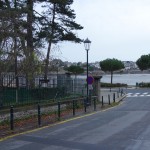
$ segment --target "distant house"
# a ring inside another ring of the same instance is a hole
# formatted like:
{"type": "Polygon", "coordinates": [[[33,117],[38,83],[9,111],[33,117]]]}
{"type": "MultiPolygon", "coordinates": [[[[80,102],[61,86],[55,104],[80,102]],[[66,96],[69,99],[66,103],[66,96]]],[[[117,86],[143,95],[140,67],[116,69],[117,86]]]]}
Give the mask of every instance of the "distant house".
{"type": "Polygon", "coordinates": [[[122,61],[125,67],[125,70],[135,69],[139,69],[138,68],[135,62],[131,61],[122,61]]]}

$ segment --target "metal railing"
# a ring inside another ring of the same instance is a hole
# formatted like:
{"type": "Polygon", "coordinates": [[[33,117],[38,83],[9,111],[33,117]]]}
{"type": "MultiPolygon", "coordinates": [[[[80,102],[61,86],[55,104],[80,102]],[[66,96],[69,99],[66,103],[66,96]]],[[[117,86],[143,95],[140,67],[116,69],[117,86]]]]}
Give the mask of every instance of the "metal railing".
{"type": "Polygon", "coordinates": [[[86,90],[85,83],[86,83],[85,79],[74,79],[63,76],[58,76],[54,75],[49,77],[47,81],[49,82],[44,82],[44,79],[41,77],[35,77],[35,86],[34,88],[27,85],[26,80],[27,79],[23,76],[20,76],[18,80],[19,80],[19,86],[17,87],[15,83],[15,79],[14,75],[12,75],[8,74],[10,75],[0,76],[1,81],[0,86],[0,107],[14,105],[30,104],[35,103],[40,103],[48,101],[57,101],[64,98],[69,97],[79,96],[83,96],[86,94],[86,90]]]}
{"type": "Polygon", "coordinates": [[[0,112],[0,138],[7,135],[18,132],[21,132],[26,130],[31,129],[50,124],[70,118],[74,116],[78,116],[87,113],[100,110],[107,107],[113,106],[121,100],[124,95],[123,93],[118,93],[116,96],[114,92],[113,97],[109,96],[107,98],[102,95],[101,100],[99,102],[96,96],[92,96],[90,100],[90,103],[87,103],[86,98],[86,97],[70,99],[70,100],[54,102],[52,103],[32,105],[21,107],[10,106],[8,109],[1,109],[0,112]]]}

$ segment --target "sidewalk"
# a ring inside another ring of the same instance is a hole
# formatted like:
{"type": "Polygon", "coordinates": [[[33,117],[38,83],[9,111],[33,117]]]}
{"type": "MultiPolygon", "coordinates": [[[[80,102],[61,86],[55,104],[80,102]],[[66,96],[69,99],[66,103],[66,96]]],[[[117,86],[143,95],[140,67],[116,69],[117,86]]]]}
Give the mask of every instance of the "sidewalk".
{"type": "MultiPolygon", "coordinates": [[[[120,101],[121,93],[121,89],[117,88],[112,88],[110,91],[110,88],[101,88],[100,90],[100,94],[101,100],[102,102],[102,96],[103,98],[104,103],[109,103],[109,95],[110,97],[110,102],[111,104],[114,100],[114,95],[115,97],[115,102],[119,102],[120,101]]],[[[123,92],[123,94],[122,97],[124,94],[123,92]]]]}

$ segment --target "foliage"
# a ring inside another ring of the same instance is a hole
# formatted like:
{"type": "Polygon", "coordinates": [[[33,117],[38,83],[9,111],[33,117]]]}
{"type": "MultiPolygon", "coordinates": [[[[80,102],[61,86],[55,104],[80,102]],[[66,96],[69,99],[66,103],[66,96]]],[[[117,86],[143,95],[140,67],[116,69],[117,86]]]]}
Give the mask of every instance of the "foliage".
{"type": "Polygon", "coordinates": [[[142,70],[142,71],[150,68],[150,54],[148,55],[142,55],[136,62],[136,63],[140,70],[142,70]]]}
{"type": "Polygon", "coordinates": [[[79,66],[72,65],[66,69],[70,72],[71,72],[76,75],[79,74],[83,73],[84,71],[84,69],[83,68],[79,66]]]}
{"type": "Polygon", "coordinates": [[[101,70],[107,72],[105,71],[110,71],[110,72],[119,70],[124,68],[124,67],[123,63],[119,60],[112,58],[114,59],[107,59],[100,62],[100,64],[101,70]]]}
{"type": "Polygon", "coordinates": [[[139,85],[137,86],[145,88],[146,86],[146,88],[150,88],[150,82],[144,83],[146,82],[142,82],[137,84],[139,85]]]}
{"type": "MultiPolygon", "coordinates": [[[[50,53],[52,45],[52,44],[56,44],[61,41],[72,41],[78,43],[82,42],[82,40],[81,39],[77,37],[76,33],[74,31],[83,29],[83,27],[75,22],[76,14],[75,16],[74,10],[71,9],[71,6],[73,2],[73,0],[67,0],[63,1],[61,0],[53,1],[55,0],[50,0],[48,1],[47,1],[46,5],[43,5],[44,9],[43,13],[38,18],[39,22],[41,26],[41,30],[40,31],[37,35],[39,38],[40,39],[45,39],[48,45],[46,58],[45,61],[45,70],[44,75],[46,79],[47,77],[48,69],[50,53]]],[[[44,2],[45,2],[45,0],[41,1],[44,2]]]]}
{"type": "Polygon", "coordinates": [[[35,21],[35,16],[33,12],[33,7],[34,3],[33,0],[27,0],[17,1],[19,0],[10,1],[6,0],[8,1],[3,1],[3,2],[0,6],[0,22],[1,20],[0,27],[1,32],[0,39],[0,49],[4,52],[3,55],[3,60],[0,60],[1,61],[6,62],[7,66],[3,71],[4,73],[10,72],[10,67],[12,72],[15,72],[16,80],[16,87],[17,85],[18,79],[17,79],[19,74],[23,74],[26,75],[28,82],[29,80],[29,85],[33,85],[34,86],[32,81],[36,72],[37,71],[35,66],[37,62],[38,61],[34,61],[35,56],[37,57],[39,54],[38,48],[41,48],[41,46],[37,45],[37,41],[35,36],[35,32],[37,32],[37,27],[38,26],[34,25],[35,21]],[[25,61],[24,67],[21,67],[20,63],[24,63],[25,61]]]}
{"type": "Polygon", "coordinates": [[[80,30],[84,28],[75,22],[76,15],[74,11],[71,7],[73,0],[39,0],[20,0],[22,1],[17,0],[11,1],[6,0],[4,1],[0,1],[0,32],[1,30],[0,39],[0,65],[6,64],[4,68],[0,67],[0,72],[15,72],[16,80],[16,86],[17,84],[17,78],[19,74],[26,75],[28,84],[26,86],[32,85],[33,81],[35,75],[44,70],[40,68],[44,63],[45,67],[45,75],[46,77],[49,70],[50,60],[49,62],[50,56],[51,45],[63,41],[71,41],[79,43],[83,41],[76,35],[76,30],[80,30]],[[44,6],[43,12],[40,13],[35,10],[37,4],[44,6]],[[43,50],[47,44],[48,45],[47,50],[47,55],[44,57],[43,50]]]}
{"type": "Polygon", "coordinates": [[[121,83],[116,83],[112,84],[108,83],[101,83],[101,87],[127,87],[127,84],[121,83]]]}
{"type": "Polygon", "coordinates": [[[114,59],[106,59],[102,61],[100,61],[100,64],[101,70],[106,72],[107,71],[111,72],[111,83],[112,85],[113,72],[124,68],[124,64],[119,60],[112,58],[114,59]]]}

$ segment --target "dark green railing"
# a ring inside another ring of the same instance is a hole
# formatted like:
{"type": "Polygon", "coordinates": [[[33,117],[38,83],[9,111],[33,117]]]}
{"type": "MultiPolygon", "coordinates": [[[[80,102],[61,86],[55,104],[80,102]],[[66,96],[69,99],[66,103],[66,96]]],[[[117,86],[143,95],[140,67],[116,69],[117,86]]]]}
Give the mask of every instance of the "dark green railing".
{"type": "Polygon", "coordinates": [[[2,89],[0,93],[0,105],[2,106],[6,106],[18,104],[32,103],[46,101],[50,101],[55,99],[59,99],[65,97],[67,97],[69,95],[66,90],[65,87],[57,88],[37,88],[33,89],[21,88],[18,89],[14,88],[6,88],[6,87],[2,89]]]}

